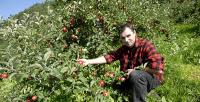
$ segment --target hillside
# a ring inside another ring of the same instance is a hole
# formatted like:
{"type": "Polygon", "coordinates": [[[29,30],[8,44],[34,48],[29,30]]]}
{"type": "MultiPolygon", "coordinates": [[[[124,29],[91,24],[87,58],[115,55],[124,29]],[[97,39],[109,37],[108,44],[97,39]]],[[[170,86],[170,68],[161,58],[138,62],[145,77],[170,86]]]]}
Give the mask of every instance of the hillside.
{"type": "Polygon", "coordinates": [[[75,1],[69,0],[51,0],[41,4],[37,4],[16,15],[1,23],[0,33],[1,37],[0,56],[0,73],[8,75],[8,78],[1,78],[0,83],[0,100],[4,100],[9,102],[30,100],[34,96],[38,102],[61,102],[65,101],[88,102],[103,102],[101,101],[112,102],[117,101],[121,102],[128,101],[128,97],[127,92],[121,92],[112,86],[122,83],[117,79],[125,74],[119,71],[119,61],[110,64],[96,65],[91,65],[84,67],[78,64],[76,60],[80,58],[94,58],[103,55],[109,51],[114,50],[121,46],[117,29],[118,25],[127,21],[135,24],[138,36],[145,38],[153,42],[158,50],[165,59],[165,84],[148,94],[147,101],[152,102],[200,102],[200,55],[199,18],[199,14],[198,10],[200,6],[198,1],[184,1],[177,0],[168,2],[165,0],[161,2],[160,0],[145,1],[135,0],[112,0],[114,1],[107,0],[103,1],[101,0],[95,1],[91,0],[83,1],[79,0],[75,1]],[[105,81],[105,85],[98,85],[101,80],[105,81]],[[106,73],[113,73],[114,77],[107,76],[106,73]],[[181,6],[190,10],[186,12],[182,8],[178,8],[181,6]],[[194,8],[190,8],[192,4],[194,8]],[[178,10],[182,12],[174,12],[178,10]]]}

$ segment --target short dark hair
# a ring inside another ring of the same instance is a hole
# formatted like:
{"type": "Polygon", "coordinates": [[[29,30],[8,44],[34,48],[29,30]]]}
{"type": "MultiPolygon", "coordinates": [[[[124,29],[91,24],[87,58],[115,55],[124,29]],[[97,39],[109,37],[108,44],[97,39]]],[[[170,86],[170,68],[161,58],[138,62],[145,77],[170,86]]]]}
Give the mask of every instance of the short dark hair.
{"type": "Polygon", "coordinates": [[[135,29],[135,28],[133,24],[129,22],[127,22],[124,24],[119,25],[118,32],[120,35],[125,29],[126,28],[130,28],[134,33],[135,29]]]}

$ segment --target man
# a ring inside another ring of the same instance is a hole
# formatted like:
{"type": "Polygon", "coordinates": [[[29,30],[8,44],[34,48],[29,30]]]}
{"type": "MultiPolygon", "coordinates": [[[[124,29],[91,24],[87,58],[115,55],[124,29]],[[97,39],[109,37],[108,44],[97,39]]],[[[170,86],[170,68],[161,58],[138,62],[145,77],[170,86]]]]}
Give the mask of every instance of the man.
{"type": "Polygon", "coordinates": [[[93,59],[80,59],[77,61],[82,62],[83,65],[94,64],[110,63],[119,59],[121,67],[120,70],[125,72],[126,74],[127,72],[128,79],[128,83],[131,88],[132,96],[131,100],[134,102],[145,102],[145,98],[148,92],[160,85],[163,81],[163,80],[164,58],[157,52],[154,46],[150,41],[137,37],[136,34],[135,28],[130,23],[126,23],[119,28],[120,39],[122,43],[122,45],[120,48],[113,52],[111,52],[106,55],[93,59]],[[147,63],[145,70],[135,70],[137,66],[139,66],[146,63],[147,63]]]}

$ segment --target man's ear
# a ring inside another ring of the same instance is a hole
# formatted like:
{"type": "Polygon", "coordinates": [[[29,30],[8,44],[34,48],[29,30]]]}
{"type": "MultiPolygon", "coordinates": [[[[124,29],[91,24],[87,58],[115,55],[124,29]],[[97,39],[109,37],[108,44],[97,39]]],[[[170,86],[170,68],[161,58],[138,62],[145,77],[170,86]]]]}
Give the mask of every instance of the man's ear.
{"type": "Polygon", "coordinates": [[[136,34],[137,36],[137,34],[136,30],[133,30],[133,34],[136,34]]]}
{"type": "Polygon", "coordinates": [[[121,44],[122,43],[123,43],[121,38],[121,36],[119,40],[121,44]]]}

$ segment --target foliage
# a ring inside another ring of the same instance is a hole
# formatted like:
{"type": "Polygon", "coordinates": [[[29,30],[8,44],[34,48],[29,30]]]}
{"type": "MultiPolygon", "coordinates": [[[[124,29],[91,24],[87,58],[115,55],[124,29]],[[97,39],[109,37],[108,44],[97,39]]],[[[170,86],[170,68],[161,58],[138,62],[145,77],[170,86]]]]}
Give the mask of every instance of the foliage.
{"type": "MultiPolygon", "coordinates": [[[[9,18],[9,19],[1,24],[4,25],[0,29],[0,34],[4,40],[8,41],[8,47],[2,52],[2,57],[3,61],[0,63],[1,73],[9,73],[9,79],[13,81],[13,89],[10,90],[10,94],[3,97],[5,101],[24,101],[28,98],[35,95],[38,96],[37,101],[45,102],[66,101],[93,101],[97,102],[106,101],[110,102],[117,101],[128,101],[128,96],[126,92],[121,92],[114,86],[123,83],[117,79],[125,75],[119,71],[119,63],[117,62],[110,65],[97,65],[84,67],[77,64],[76,60],[80,58],[94,58],[103,55],[109,51],[114,50],[120,46],[118,39],[119,35],[117,33],[117,25],[125,22],[126,21],[134,23],[140,36],[144,37],[153,41],[158,48],[159,52],[163,53],[166,58],[167,64],[167,76],[171,78],[170,74],[172,69],[175,69],[169,59],[178,54],[182,56],[182,52],[187,55],[190,50],[186,50],[180,51],[180,48],[185,48],[178,42],[181,42],[169,18],[170,10],[167,6],[161,5],[158,1],[122,0],[99,0],[95,1],[89,0],[84,1],[78,0],[74,1],[70,0],[48,0],[46,6],[37,5],[42,9],[44,9],[45,13],[40,12],[40,9],[36,12],[29,11],[20,13],[19,16],[9,18]],[[105,87],[98,84],[100,80],[105,80],[105,87]],[[106,75],[108,73],[114,73],[114,77],[106,75]]],[[[171,86],[175,84],[175,77],[171,82],[168,78],[168,84],[164,85],[162,90],[158,91],[161,96],[164,96],[159,100],[172,100],[174,93],[167,95],[171,86]]],[[[190,56],[193,58],[195,63],[199,56],[194,57],[193,52],[190,56]]],[[[198,55],[198,44],[194,48],[198,55]]],[[[191,61],[190,57],[186,56],[189,59],[185,61],[191,61]]],[[[193,94],[192,98],[193,98],[198,94],[193,94]]],[[[190,45],[184,47],[188,48],[190,45]]],[[[183,98],[182,101],[187,100],[183,98]]]]}
{"type": "Polygon", "coordinates": [[[199,17],[200,13],[200,1],[198,0],[174,0],[169,3],[165,3],[172,6],[169,6],[171,11],[170,17],[174,19],[172,20],[178,23],[184,23],[196,25],[193,28],[195,33],[199,36],[200,30],[200,15],[199,17]]]}

